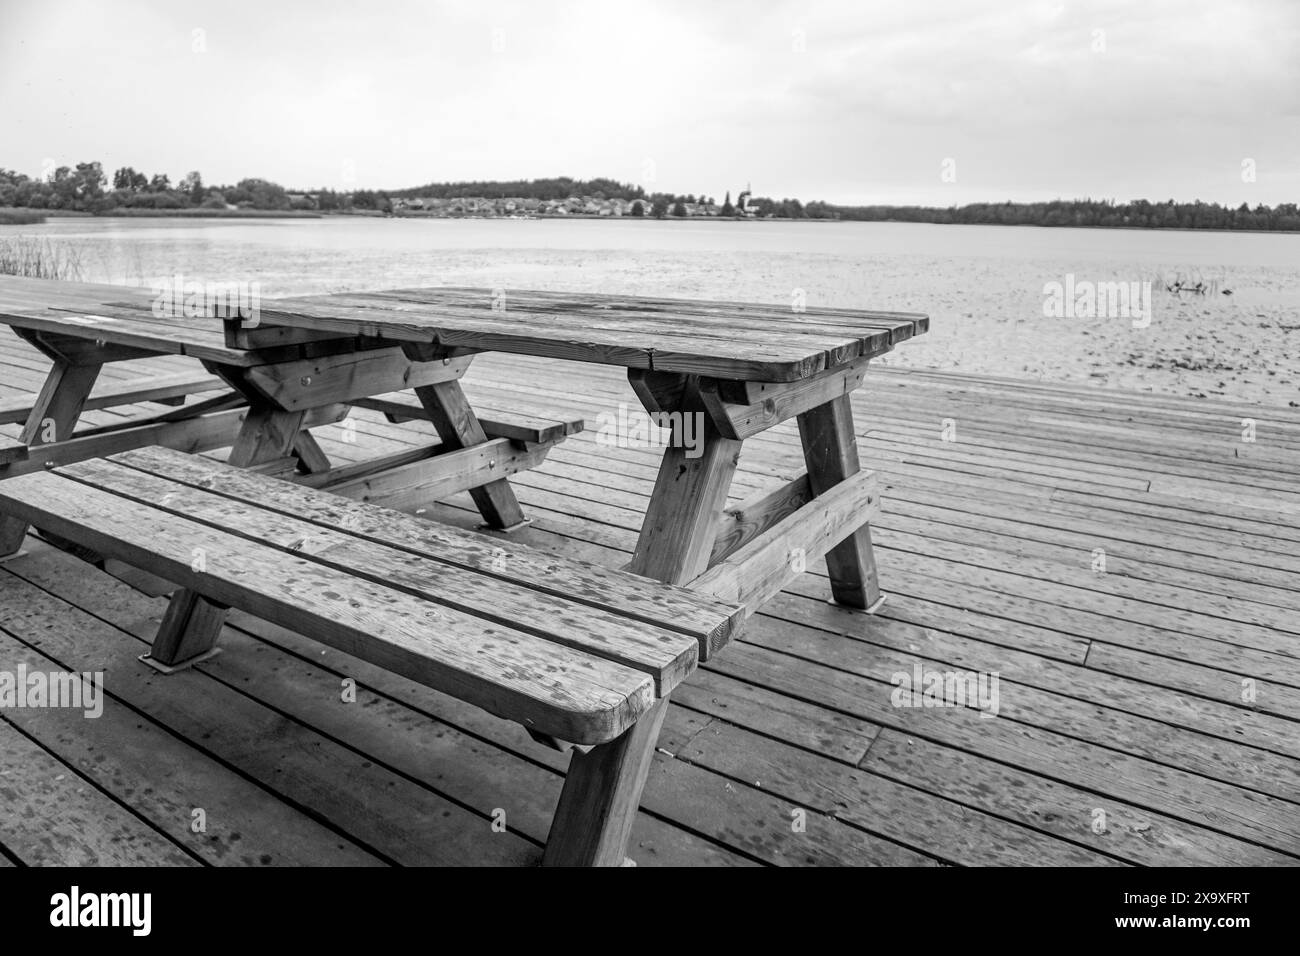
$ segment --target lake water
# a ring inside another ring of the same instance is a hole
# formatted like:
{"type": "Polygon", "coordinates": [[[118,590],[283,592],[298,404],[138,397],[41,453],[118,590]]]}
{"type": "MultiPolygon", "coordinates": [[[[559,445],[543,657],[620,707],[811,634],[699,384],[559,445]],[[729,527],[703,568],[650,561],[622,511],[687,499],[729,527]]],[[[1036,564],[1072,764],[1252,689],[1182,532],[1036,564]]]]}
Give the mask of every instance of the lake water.
{"type": "Polygon", "coordinates": [[[139,284],[176,273],[207,281],[259,281],[263,296],[447,284],[549,289],[747,300],[788,304],[799,289],[808,303],[925,312],[932,316],[931,333],[899,347],[885,362],[1282,404],[1300,404],[1300,235],[874,223],[599,220],[459,220],[336,218],[313,220],[202,220],[51,219],[43,226],[0,227],[0,235],[44,236],[76,248],[86,280],[139,284]],[[1054,318],[1043,313],[1049,283],[1152,283],[1151,322],[1144,327],[1122,314],[1054,318]],[[1178,278],[1212,288],[1208,295],[1164,291],[1178,278]]]}

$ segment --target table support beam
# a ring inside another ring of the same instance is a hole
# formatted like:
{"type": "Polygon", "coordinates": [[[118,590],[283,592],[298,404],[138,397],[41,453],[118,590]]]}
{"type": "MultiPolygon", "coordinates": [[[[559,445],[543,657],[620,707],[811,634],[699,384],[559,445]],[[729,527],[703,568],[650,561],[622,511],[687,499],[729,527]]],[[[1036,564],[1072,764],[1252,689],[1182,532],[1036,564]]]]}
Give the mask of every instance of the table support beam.
{"type": "MultiPolygon", "coordinates": [[[[66,359],[56,358],[42,389],[33,406],[20,437],[21,442],[30,447],[60,442],[70,437],[103,365],[92,363],[74,364],[66,359]]],[[[27,530],[27,523],[11,517],[0,516],[0,557],[12,555],[19,550],[27,530]]]]}
{"type": "MultiPolygon", "coordinates": [[[[449,449],[459,449],[486,443],[489,439],[468,401],[458,379],[415,387],[414,391],[444,445],[449,449]]],[[[501,479],[472,489],[470,494],[487,525],[495,530],[512,530],[524,526],[527,521],[512,488],[507,480],[501,479]]],[[[406,357],[413,361],[428,362],[444,356],[442,351],[429,344],[411,343],[404,346],[406,357]]]]}
{"type": "MultiPolygon", "coordinates": [[[[686,376],[680,392],[669,382],[654,383],[657,407],[647,410],[675,415],[670,445],[665,451],[629,571],[672,584],[685,585],[708,568],[723,508],[738,464],[742,441],[722,437],[700,398],[698,378],[686,376]],[[680,394],[676,408],[670,410],[665,406],[669,396],[680,394]],[[688,434],[697,440],[693,445],[684,440],[688,434]]],[[[647,377],[638,375],[633,381],[645,386],[647,377]]],[[[645,388],[637,388],[644,401],[645,388]]]]}
{"type": "MultiPolygon", "coordinates": [[[[797,416],[811,490],[814,495],[820,495],[860,471],[850,396],[845,394],[797,416]]],[[[872,548],[870,525],[866,523],[828,552],[826,560],[834,598],[840,604],[859,609],[872,609],[881,598],[872,548]]]]}

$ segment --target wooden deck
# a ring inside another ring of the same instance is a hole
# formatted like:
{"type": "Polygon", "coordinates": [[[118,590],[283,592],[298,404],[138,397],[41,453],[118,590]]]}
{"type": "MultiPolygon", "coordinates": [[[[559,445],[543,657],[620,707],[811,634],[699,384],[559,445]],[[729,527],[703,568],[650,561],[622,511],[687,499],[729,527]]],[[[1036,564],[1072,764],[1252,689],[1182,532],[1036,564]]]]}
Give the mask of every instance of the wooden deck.
{"type": "MultiPolygon", "coordinates": [[[[675,692],[630,848],[639,865],[954,865],[1297,864],[1300,849],[1300,412],[941,373],[876,369],[855,401],[862,457],[886,479],[883,515],[873,529],[886,605],[874,618],[828,605],[829,584],[818,566],[753,619],[744,637],[675,692]],[[891,676],[923,669],[998,673],[999,716],[989,720],[970,707],[895,708],[891,676]],[[1242,441],[1245,418],[1255,419],[1255,442],[1242,441]]],[[[521,728],[240,613],[223,636],[224,654],[197,670],[166,679],[139,664],[166,602],[29,537],[29,553],[0,567],[0,669],[104,671],[108,700],[99,720],[68,710],[0,709],[0,864],[528,864],[538,861],[568,759],[534,743],[521,728]],[[356,703],[343,702],[346,680],[356,680],[356,703]]],[[[496,355],[478,359],[468,379],[503,383],[530,399],[588,411],[588,430],[557,447],[539,469],[511,479],[533,523],[520,540],[617,567],[628,560],[656,470],[657,451],[600,444],[598,414],[640,408],[619,370],[496,355]]],[[[315,431],[323,448],[340,463],[428,441],[431,428],[356,411],[355,435],[338,424],[315,431]]],[[[744,496],[790,479],[804,466],[793,421],[747,443],[736,490],[744,496]]],[[[0,334],[0,400],[38,388],[46,362],[3,330],[0,334]]],[[[479,520],[466,494],[427,513],[471,528],[479,520]]],[[[108,377],[193,370],[180,359],[109,367],[108,377]]],[[[88,412],[96,425],[143,409],[88,412]]]]}

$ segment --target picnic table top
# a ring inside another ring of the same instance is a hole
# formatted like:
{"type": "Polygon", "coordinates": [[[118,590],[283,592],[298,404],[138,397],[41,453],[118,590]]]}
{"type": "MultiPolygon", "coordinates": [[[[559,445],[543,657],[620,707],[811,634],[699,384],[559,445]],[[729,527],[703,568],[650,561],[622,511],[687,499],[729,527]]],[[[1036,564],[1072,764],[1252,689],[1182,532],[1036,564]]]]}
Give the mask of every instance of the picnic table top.
{"type": "MultiPolygon", "coordinates": [[[[896,344],[928,330],[929,318],[923,314],[815,307],[799,312],[778,305],[702,300],[447,287],[265,299],[259,304],[262,327],[285,327],[336,336],[428,343],[451,349],[499,351],[758,382],[795,382],[857,359],[886,353],[896,344]]],[[[231,345],[220,318],[156,315],[152,288],[68,282],[0,276],[0,322],[16,328],[105,342],[160,354],[179,354],[228,365],[253,366],[277,359],[277,347],[247,349],[231,345]]]]}
{"type": "Polygon", "coordinates": [[[73,282],[0,276],[0,323],[15,328],[105,342],[158,354],[184,355],[228,365],[248,366],[262,363],[266,356],[261,352],[227,346],[222,319],[206,317],[171,317],[154,315],[153,302],[156,294],[149,287],[73,282]]]}
{"type": "Polygon", "coordinates": [[[301,329],[433,344],[446,348],[501,351],[739,380],[781,382],[796,381],[861,358],[885,353],[895,344],[928,330],[929,318],[922,314],[811,307],[803,311],[770,304],[531,291],[442,287],[285,298],[262,302],[261,322],[301,329]]]}

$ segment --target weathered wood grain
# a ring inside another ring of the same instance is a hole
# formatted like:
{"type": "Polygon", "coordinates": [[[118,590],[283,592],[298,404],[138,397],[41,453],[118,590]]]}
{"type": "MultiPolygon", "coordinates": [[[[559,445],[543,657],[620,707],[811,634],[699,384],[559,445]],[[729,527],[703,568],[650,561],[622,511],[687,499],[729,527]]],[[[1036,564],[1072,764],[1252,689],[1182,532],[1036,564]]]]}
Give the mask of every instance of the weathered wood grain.
{"type": "MultiPolygon", "coordinates": [[[[147,402],[161,402],[219,388],[222,384],[215,377],[199,372],[187,372],[106,384],[101,377],[82,406],[83,410],[88,410],[147,402]]],[[[26,421],[31,414],[32,402],[22,398],[0,400],[0,424],[26,421]]]]}
{"type": "Polygon", "coordinates": [[[251,548],[245,540],[161,512],[125,507],[122,499],[53,474],[24,476],[0,482],[0,506],[20,517],[37,518],[46,529],[198,592],[218,603],[239,606],[272,621],[312,632],[319,639],[428,685],[456,694],[487,709],[575,743],[601,743],[620,735],[653,701],[653,684],[649,676],[507,627],[489,624],[475,617],[307,560],[251,548]]]}
{"type": "MultiPolygon", "coordinates": [[[[811,491],[819,496],[859,472],[860,467],[853,424],[852,408],[849,396],[845,394],[800,414],[798,420],[811,491]]],[[[880,598],[870,527],[863,525],[829,551],[827,561],[832,589],[836,600],[848,606],[864,609],[873,607],[880,598]]]]}

